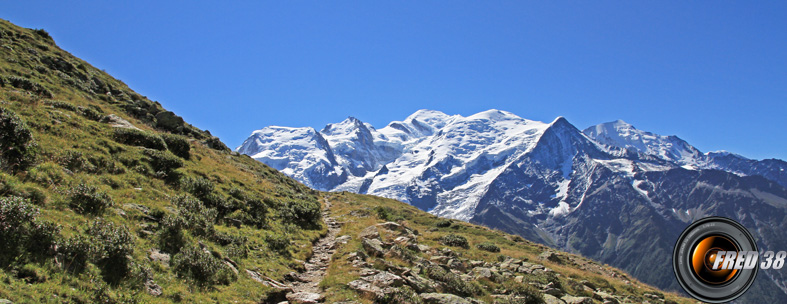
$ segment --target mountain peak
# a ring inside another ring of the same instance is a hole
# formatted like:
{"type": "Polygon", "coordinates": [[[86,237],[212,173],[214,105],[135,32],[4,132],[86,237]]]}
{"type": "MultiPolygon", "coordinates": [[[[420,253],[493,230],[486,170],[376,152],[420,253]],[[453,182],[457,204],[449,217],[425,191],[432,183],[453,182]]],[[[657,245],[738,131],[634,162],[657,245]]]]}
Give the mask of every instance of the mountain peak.
{"type": "Polygon", "coordinates": [[[467,118],[470,119],[478,119],[494,121],[507,120],[513,119],[517,120],[521,120],[522,118],[510,112],[494,109],[483,111],[472,115],[467,118]]]}
{"type": "Polygon", "coordinates": [[[365,128],[364,123],[358,119],[352,116],[348,116],[346,119],[341,122],[328,124],[319,132],[327,135],[344,134],[350,134],[353,130],[365,128]]]}

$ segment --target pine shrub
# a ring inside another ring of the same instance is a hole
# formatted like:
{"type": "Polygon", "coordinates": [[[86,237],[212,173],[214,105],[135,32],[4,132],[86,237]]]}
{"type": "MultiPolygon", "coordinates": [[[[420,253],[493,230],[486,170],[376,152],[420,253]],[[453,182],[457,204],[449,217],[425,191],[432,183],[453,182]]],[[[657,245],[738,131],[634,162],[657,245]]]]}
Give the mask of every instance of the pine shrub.
{"type": "Polygon", "coordinates": [[[25,123],[16,114],[9,110],[0,107],[0,167],[16,171],[26,169],[35,162],[38,149],[37,144],[33,137],[32,133],[25,123]]]}
{"type": "Polygon", "coordinates": [[[469,246],[468,242],[466,238],[460,235],[452,234],[448,234],[442,237],[441,237],[439,241],[443,244],[447,246],[452,246],[459,247],[467,249],[469,246]]]}
{"type": "Polygon", "coordinates": [[[69,190],[70,203],[69,204],[70,208],[76,212],[82,214],[86,214],[99,215],[103,214],[105,210],[113,206],[114,202],[111,197],[111,196],[106,193],[101,191],[96,187],[84,184],[80,184],[69,190]]]}
{"type": "Polygon", "coordinates": [[[166,143],[164,141],[160,136],[140,130],[128,128],[114,128],[114,139],[120,143],[133,146],[139,146],[162,151],[167,149],[166,143]]]}

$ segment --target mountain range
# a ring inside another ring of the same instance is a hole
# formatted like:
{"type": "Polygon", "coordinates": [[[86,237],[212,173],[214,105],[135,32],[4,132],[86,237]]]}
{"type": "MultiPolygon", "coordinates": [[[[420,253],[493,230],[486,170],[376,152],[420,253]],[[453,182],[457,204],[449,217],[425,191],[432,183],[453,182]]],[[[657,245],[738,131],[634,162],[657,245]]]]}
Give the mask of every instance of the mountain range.
{"type": "MultiPolygon", "coordinates": [[[[787,204],[787,163],[778,159],[755,160],[727,152],[702,152],[677,136],[663,136],[640,130],[622,121],[599,124],[581,131],[561,116],[549,123],[524,119],[510,112],[489,110],[466,117],[429,110],[419,110],[402,121],[395,121],[379,129],[352,117],[319,130],[311,128],[267,127],[253,132],[236,151],[250,156],[316,189],[377,195],[402,201],[439,216],[463,220],[521,235],[527,239],[579,254],[622,268],[643,281],[664,288],[677,290],[678,286],[672,273],[670,254],[680,232],[692,221],[710,215],[725,216],[739,221],[751,230],[762,249],[780,250],[787,247],[787,235],[783,233],[787,204]]],[[[742,302],[756,302],[753,295],[780,298],[787,297],[787,279],[777,271],[764,271],[742,302]]]]}

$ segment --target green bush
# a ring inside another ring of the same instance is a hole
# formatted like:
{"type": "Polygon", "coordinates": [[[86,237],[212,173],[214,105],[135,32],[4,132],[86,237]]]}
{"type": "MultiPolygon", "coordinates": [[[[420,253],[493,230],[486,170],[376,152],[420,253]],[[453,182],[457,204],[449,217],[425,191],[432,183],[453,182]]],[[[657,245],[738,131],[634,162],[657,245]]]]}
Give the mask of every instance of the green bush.
{"type": "Polygon", "coordinates": [[[187,177],[181,180],[181,185],[182,189],[190,193],[195,197],[202,200],[202,199],[207,197],[215,192],[215,187],[213,183],[209,180],[205,178],[199,177],[187,177]]]}
{"type": "Polygon", "coordinates": [[[95,263],[102,269],[102,273],[106,282],[116,283],[121,279],[126,277],[129,273],[131,260],[128,258],[133,254],[134,240],[132,235],[124,225],[118,225],[100,218],[95,220],[87,230],[85,234],[89,235],[96,246],[95,263]]]}
{"type": "Polygon", "coordinates": [[[436,227],[445,228],[449,227],[452,225],[452,221],[449,219],[441,219],[443,220],[439,220],[435,225],[436,227]]]}
{"type": "Polygon", "coordinates": [[[59,232],[59,227],[52,223],[39,219],[39,210],[33,205],[29,203],[24,198],[13,196],[0,197],[0,249],[0,265],[4,266],[15,261],[22,261],[27,257],[38,257],[47,255],[55,241],[59,232]]]}
{"type": "Polygon", "coordinates": [[[445,291],[464,297],[474,296],[483,294],[483,290],[476,282],[466,282],[459,276],[453,273],[447,271],[439,266],[429,264],[423,270],[424,274],[429,278],[444,283],[445,291]]]}
{"type": "Polygon", "coordinates": [[[69,196],[70,200],[69,206],[76,212],[82,214],[100,215],[108,208],[112,207],[115,204],[111,197],[106,193],[93,186],[89,186],[85,184],[80,184],[69,190],[69,196]]]}
{"type": "Polygon", "coordinates": [[[75,112],[77,111],[77,107],[70,103],[63,101],[54,100],[50,101],[45,102],[54,108],[67,110],[75,112]]]}
{"type": "Polygon", "coordinates": [[[114,128],[114,138],[117,142],[133,146],[139,146],[162,151],[167,149],[166,144],[162,138],[157,135],[143,131],[129,128],[114,128]]]}
{"type": "Polygon", "coordinates": [[[171,153],[165,151],[161,151],[149,149],[145,149],[144,153],[148,158],[151,165],[156,173],[157,172],[169,173],[178,168],[181,168],[184,164],[182,160],[171,153]]]}
{"type": "Polygon", "coordinates": [[[496,253],[500,252],[500,248],[496,245],[494,243],[488,242],[484,242],[482,243],[476,245],[476,246],[478,249],[494,253],[496,253]]]}
{"type": "Polygon", "coordinates": [[[283,255],[287,255],[290,244],[291,241],[289,237],[283,234],[270,234],[265,237],[266,243],[269,249],[273,251],[283,255]]]}
{"type": "Polygon", "coordinates": [[[390,292],[385,293],[383,297],[378,300],[377,303],[386,304],[420,304],[424,303],[423,299],[410,287],[406,285],[399,287],[394,289],[390,292]]]}
{"type": "Polygon", "coordinates": [[[53,39],[47,31],[43,29],[34,29],[33,32],[43,38],[47,40],[53,41],[53,39]]]}
{"type": "Polygon", "coordinates": [[[34,163],[37,153],[37,144],[33,137],[32,133],[25,123],[14,113],[4,108],[0,108],[0,158],[0,167],[12,170],[13,171],[24,170],[34,163]]]}
{"type": "Polygon", "coordinates": [[[388,221],[396,221],[404,219],[403,217],[399,215],[391,208],[389,207],[379,206],[374,209],[377,215],[377,217],[383,220],[388,221]]]}
{"type": "Polygon", "coordinates": [[[63,256],[63,268],[68,271],[75,273],[80,273],[87,267],[88,263],[97,250],[97,245],[85,235],[80,234],[59,242],[59,251],[63,256]]]}
{"type": "Polygon", "coordinates": [[[452,246],[459,247],[467,249],[469,246],[468,242],[466,238],[460,235],[452,234],[448,234],[442,237],[441,237],[439,241],[443,244],[448,246],[452,246]]]}
{"type": "Polygon", "coordinates": [[[214,223],[216,222],[217,212],[214,208],[207,208],[200,201],[188,196],[178,196],[173,199],[173,203],[178,207],[178,216],[183,220],[183,227],[189,229],[194,234],[198,236],[211,236],[215,233],[214,223]]]}
{"type": "Polygon", "coordinates": [[[239,207],[243,211],[233,213],[233,218],[240,221],[244,224],[252,226],[261,229],[267,227],[268,204],[259,198],[253,197],[238,188],[233,188],[228,192],[231,198],[237,201],[235,205],[239,207]]]}
{"type": "Polygon", "coordinates": [[[16,76],[7,76],[2,79],[2,83],[7,83],[14,87],[28,91],[29,91],[38,95],[45,98],[52,98],[53,96],[51,92],[40,84],[30,80],[29,79],[16,76]]]}
{"type": "Polygon", "coordinates": [[[69,150],[58,157],[59,163],[68,169],[73,172],[100,173],[120,174],[125,172],[125,169],[113,160],[101,154],[86,154],[81,151],[75,150],[69,150]]]}
{"type": "Polygon", "coordinates": [[[320,226],[321,220],[321,207],[318,201],[294,200],[280,206],[279,212],[284,222],[294,223],[303,228],[316,228],[320,226]]]}
{"type": "Polygon", "coordinates": [[[209,253],[195,246],[191,246],[184,249],[173,257],[172,262],[174,272],[180,277],[188,279],[200,286],[210,286],[216,284],[229,284],[237,278],[227,265],[209,253]]]}
{"type": "Polygon", "coordinates": [[[188,242],[189,240],[184,230],[186,225],[184,219],[176,215],[167,215],[161,220],[158,233],[157,231],[157,241],[159,246],[163,251],[174,254],[178,253],[188,242]]]}
{"type": "Polygon", "coordinates": [[[170,152],[177,156],[188,160],[190,157],[190,144],[187,138],[182,136],[171,134],[162,134],[162,138],[165,142],[170,152]]]}
{"type": "Polygon", "coordinates": [[[204,142],[208,147],[215,150],[229,152],[231,151],[219,138],[215,137],[211,137],[207,139],[204,142]]]}
{"type": "Polygon", "coordinates": [[[78,107],[78,112],[84,117],[94,121],[98,121],[102,119],[103,115],[100,111],[95,108],[89,107],[80,107],[82,106],[78,107]]]}
{"type": "Polygon", "coordinates": [[[498,298],[493,302],[496,304],[541,304],[545,303],[542,293],[539,289],[529,284],[520,283],[510,280],[503,282],[503,288],[509,291],[509,296],[498,298]]]}

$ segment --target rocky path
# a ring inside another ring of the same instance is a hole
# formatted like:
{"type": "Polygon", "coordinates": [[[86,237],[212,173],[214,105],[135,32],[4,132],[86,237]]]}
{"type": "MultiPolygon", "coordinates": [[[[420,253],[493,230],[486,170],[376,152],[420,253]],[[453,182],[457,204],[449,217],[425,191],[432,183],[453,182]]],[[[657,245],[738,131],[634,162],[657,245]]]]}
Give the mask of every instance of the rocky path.
{"type": "Polygon", "coordinates": [[[313,255],[304,263],[305,271],[291,274],[285,283],[291,287],[292,291],[285,296],[290,303],[317,303],[322,302],[323,298],[319,284],[325,276],[336,246],[336,238],[340,230],[340,225],[330,215],[331,202],[326,198],[324,198],[326,207],[322,214],[323,220],[328,228],[328,233],[313,244],[313,255]]]}

